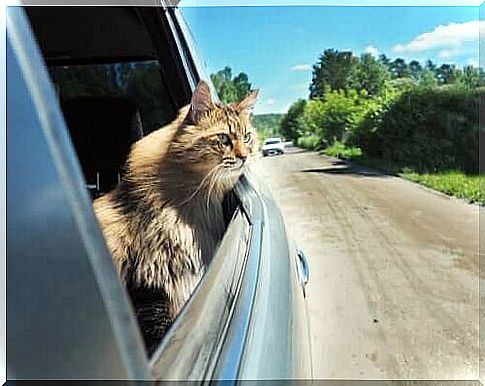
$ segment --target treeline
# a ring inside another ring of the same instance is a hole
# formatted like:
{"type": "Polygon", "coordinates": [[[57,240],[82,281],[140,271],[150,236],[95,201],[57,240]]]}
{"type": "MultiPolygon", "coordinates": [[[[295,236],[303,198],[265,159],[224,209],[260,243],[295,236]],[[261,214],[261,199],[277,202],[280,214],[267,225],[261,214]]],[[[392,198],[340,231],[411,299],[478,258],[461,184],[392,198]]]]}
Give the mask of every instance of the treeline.
{"type": "Polygon", "coordinates": [[[267,138],[277,136],[279,135],[279,129],[283,115],[284,114],[269,113],[271,114],[262,114],[254,115],[252,120],[252,124],[257,130],[261,141],[267,138]]]}
{"type": "Polygon", "coordinates": [[[338,148],[356,154],[382,159],[419,171],[459,170],[469,173],[478,173],[479,97],[484,96],[485,76],[484,70],[469,66],[462,68],[449,64],[437,65],[430,61],[422,64],[415,60],[408,62],[400,58],[392,60],[382,54],[378,59],[368,53],[357,57],[351,52],[340,52],[334,49],[327,49],[320,57],[314,67],[308,100],[299,100],[295,102],[281,120],[280,133],[303,147],[314,149],[338,148]]]}

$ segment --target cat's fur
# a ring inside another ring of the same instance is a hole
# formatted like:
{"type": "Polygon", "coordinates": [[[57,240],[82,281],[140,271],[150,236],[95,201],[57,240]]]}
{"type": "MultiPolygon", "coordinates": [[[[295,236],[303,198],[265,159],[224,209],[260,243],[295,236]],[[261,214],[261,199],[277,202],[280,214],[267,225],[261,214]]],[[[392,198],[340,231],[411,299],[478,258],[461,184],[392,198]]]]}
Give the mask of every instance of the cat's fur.
{"type": "Polygon", "coordinates": [[[181,109],[177,118],[167,126],[152,133],[134,144],[129,155],[124,176],[118,187],[94,202],[94,207],[119,274],[128,287],[135,306],[148,351],[152,351],[183,306],[200,280],[223,234],[225,227],[222,204],[223,196],[230,191],[244,170],[247,157],[252,153],[256,142],[256,134],[250,124],[250,111],[256,100],[257,90],[238,103],[225,106],[212,103],[208,85],[202,81],[197,87],[192,98],[191,104],[181,109]]]}

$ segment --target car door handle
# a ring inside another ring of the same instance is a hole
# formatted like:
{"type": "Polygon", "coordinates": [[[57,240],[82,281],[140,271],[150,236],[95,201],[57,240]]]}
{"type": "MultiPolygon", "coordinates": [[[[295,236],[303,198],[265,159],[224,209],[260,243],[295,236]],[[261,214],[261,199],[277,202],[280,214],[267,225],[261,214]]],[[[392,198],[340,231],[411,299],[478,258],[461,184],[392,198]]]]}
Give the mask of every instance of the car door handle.
{"type": "Polygon", "coordinates": [[[309,267],[308,260],[306,256],[302,250],[298,249],[297,252],[299,267],[299,272],[300,280],[305,287],[309,280],[309,267]]]}

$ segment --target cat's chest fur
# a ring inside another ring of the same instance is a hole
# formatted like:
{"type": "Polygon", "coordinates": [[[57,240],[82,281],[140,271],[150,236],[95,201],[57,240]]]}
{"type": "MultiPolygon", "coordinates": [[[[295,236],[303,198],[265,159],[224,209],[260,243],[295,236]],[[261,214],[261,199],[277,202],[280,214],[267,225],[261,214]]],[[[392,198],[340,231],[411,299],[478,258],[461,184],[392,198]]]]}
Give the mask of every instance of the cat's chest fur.
{"type": "Polygon", "coordinates": [[[224,231],[224,221],[221,202],[212,202],[210,206],[195,201],[182,209],[169,204],[157,205],[137,205],[134,210],[119,200],[114,192],[95,202],[95,207],[121,278],[132,287],[142,287],[164,291],[169,301],[168,309],[172,317],[176,315],[188,299],[201,278],[216,249],[224,231]]]}

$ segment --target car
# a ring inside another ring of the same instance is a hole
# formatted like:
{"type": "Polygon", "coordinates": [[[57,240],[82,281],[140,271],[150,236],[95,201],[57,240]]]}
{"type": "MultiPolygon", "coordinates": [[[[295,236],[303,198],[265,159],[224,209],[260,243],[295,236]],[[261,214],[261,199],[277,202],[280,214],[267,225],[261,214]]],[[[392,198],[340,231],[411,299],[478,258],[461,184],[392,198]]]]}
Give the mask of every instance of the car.
{"type": "Polygon", "coordinates": [[[261,149],[263,156],[278,154],[280,155],[284,153],[285,146],[284,143],[281,138],[276,137],[274,138],[269,138],[265,140],[261,149]]]}
{"type": "Polygon", "coordinates": [[[154,0],[152,6],[46,7],[14,6],[7,9],[7,344],[7,380],[42,379],[191,380],[198,385],[212,380],[269,379],[309,379],[313,375],[305,290],[309,273],[307,260],[286,231],[282,214],[264,183],[251,173],[245,174],[224,201],[228,228],[202,280],[152,356],[146,352],[128,291],[119,279],[93,209],[93,199],[116,186],[122,176],[124,161],[133,142],[173,119],[178,109],[188,103],[196,84],[202,79],[211,82],[179,9],[154,0]]]}

